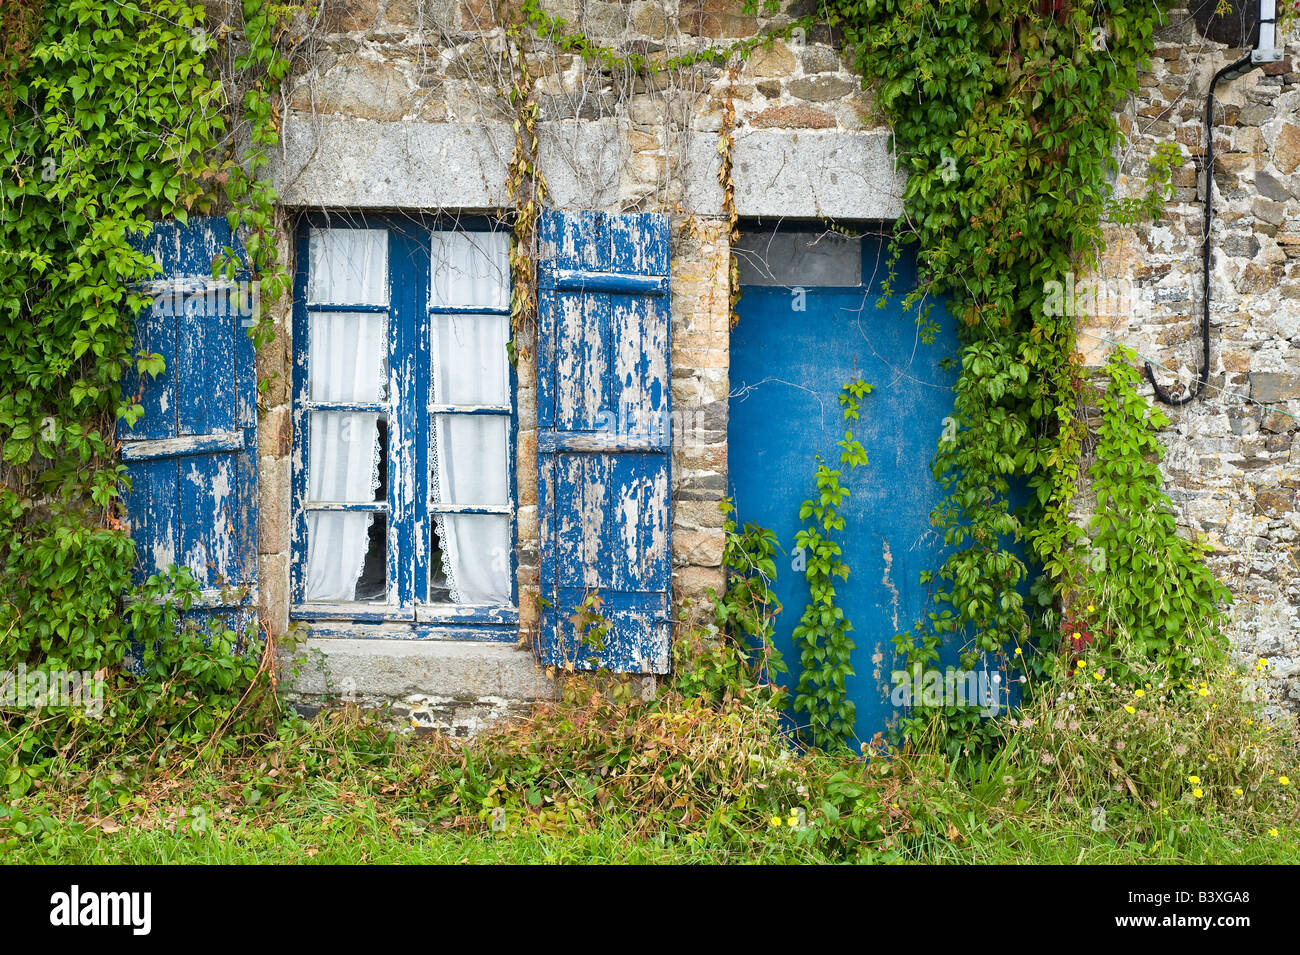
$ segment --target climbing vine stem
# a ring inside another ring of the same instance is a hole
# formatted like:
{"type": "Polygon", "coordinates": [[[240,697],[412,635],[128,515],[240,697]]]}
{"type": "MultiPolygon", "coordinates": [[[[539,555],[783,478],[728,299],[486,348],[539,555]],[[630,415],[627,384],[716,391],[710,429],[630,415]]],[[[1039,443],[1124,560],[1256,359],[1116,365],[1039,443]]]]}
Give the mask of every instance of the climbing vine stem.
{"type": "MultiPolygon", "coordinates": [[[[944,563],[922,579],[931,586],[931,608],[913,631],[894,638],[902,667],[938,667],[940,647],[955,642],[965,669],[991,654],[1014,672],[1045,674],[1062,653],[1061,614],[1087,588],[1101,584],[1083,571],[1090,544],[1072,514],[1084,434],[1077,416],[1081,383],[1073,317],[1045,307],[1047,285],[1095,267],[1105,220],[1128,224],[1161,215],[1178,157],[1174,145],[1156,151],[1145,198],[1116,200],[1108,184],[1119,136],[1114,105],[1137,88],[1138,73],[1150,55],[1153,31],[1171,5],[1167,0],[1146,4],[1107,0],[1086,4],[1046,4],[1033,0],[952,0],[938,7],[923,0],[828,0],[824,6],[831,24],[841,29],[855,66],[875,89],[877,107],[891,122],[907,179],[896,245],[915,244],[920,282],[905,298],[925,336],[935,323],[922,304],[944,295],[962,340],[953,414],[944,427],[932,464],[946,496],[930,517],[949,551],[944,563]]],[[[995,742],[975,707],[945,706],[931,713],[917,706],[903,732],[919,734],[918,720],[928,721],[951,752],[971,751],[995,742]]],[[[1191,626],[1188,618],[1156,608],[1157,620],[1144,622],[1135,600],[1135,577],[1106,578],[1116,632],[1191,626]]],[[[1193,554],[1173,547],[1160,567],[1166,588],[1181,582],[1203,594],[1212,594],[1193,554]]],[[[1156,487],[1158,471],[1143,476],[1147,489],[1156,487]]],[[[1196,604],[1208,612],[1214,598],[1196,604]]]]}
{"type": "MultiPolygon", "coordinates": [[[[851,491],[840,482],[845,465],[851,471],[867,463],[867,451],[848,428],[838,443],[840,468],[831,469],[819,456],[815,473],[816,495],[802,502],[799,514],[803,527],[797,532],[795,543],[805,563],[804,575],[809,589],[809,600],[792,634],[799,656],[801,669],[793,701],[795,711],[807,715],[801,734],[805,742],[826,750],[842,749],[854,731],[855,705],[848,695],[845,679],[854,674],[850,658],[856,646],[850,635],[852,625],[837,602],[836,578],[847,582],[850,570],[836,536],[844,532],[846,523],[840,508],[851,491]]],[[[845,422],[858,420],[862,399],[871,392],[873,386],[856,377],[843,385],[840,398],[845,422]]]]}
{"type": "Polygon", "coordinates": [[[547,194],[545,181],[538,168],[539,141],[537,131],[539,109],[529,77],[526,60],[526,32],[516,23],[506,29],[510,45],[512,85],[506,96],[513,111],[514,146],[507,174],[507,189],[514,211],[510,257],[512,281],[510,358],[513,364],[519,359],[521,347],[527,348],[535,333],[537,316],[537,275],[535,264],[538,220],[547,194]]]}
{"type": "MultiPolygon", "coordinates": [[[[117,423],[135,424],[143,413],[138,393],[125,382],[165,371],[164,356],[139,352],[133,346],[134,318],[151,303],[143,290],[157,269],[139,241],[155,221],[226,212],[242,226],[247,259],[236,261],[232,250],[213,266],[218,273],[246,275],[262,286],[262,299],[280,296],[288,283],[276,258],[275,193],[266,178],[267,152],[279,142],[275,92],[289,67],[277,47],[292,6],[260,0],[243,0],[241,21],[209,28],[202,5],[175,0],[106,3],[90,0],[5,3],[0,52],[0,383],[0,670],[22,665],[107,674],[119,684],[103,720],[77,723],[74,713],[0,714],[0,758],[11,793],[31,783],[57,754],[76,759],[68,741],[153,738],[167,726],[206,743],[252,695],[246,692],[263,671],[257,658],[233,654],[238,635],[174,636],[179,614],[198,590],[184,573],[161,574],[139,587],[133,579],[135,546],[122,525],[118,496],[126,474],[116,456],[117,423]],[[170,637],[156,654],[145,653],[146,673],[134,675],[120,668],[133,638],[148,647],[151,634],[170,637]]],[[[264,341],[270,327],[263,321],[251,331],[264,341]]]]}

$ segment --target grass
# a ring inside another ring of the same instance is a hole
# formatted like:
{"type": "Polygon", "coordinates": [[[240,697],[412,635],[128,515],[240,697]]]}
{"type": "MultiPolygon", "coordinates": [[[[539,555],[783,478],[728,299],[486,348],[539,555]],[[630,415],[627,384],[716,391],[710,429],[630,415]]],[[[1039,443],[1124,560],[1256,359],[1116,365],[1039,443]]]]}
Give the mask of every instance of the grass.
{"type": "MultiPolygon", "coordinates": [[[[409,813],[394,813],[389,802],[318,779],[296,798],[268,809],[221,816],[194,835],[170,806],[151,807],[126,826],[93,817],[58,821],[39,838],[22,841],[0,860],[10,864],[733,864],[831,863],[841,861],[800,844],[790,829],[742,839],[715,833],[646,832],[633,816],[611,813],[587,828],[547,832],[533,828],[471,831],[427,827],[409,813]]],[[[1013,815],[990,813],[990,820],[951,840],[926,831],[887,853],[864,851],[852,861],[966,865],[973,864],[1300,864],[1300,842],[1295,834],[1248,833],[1194,818],[1173,821],[1148,817],[1126,820],[1123,831],[1093,831],[1086,818],[1030,811],[1013,815]]],[[[196,798],[206,799],[220,781],[210,777],[193,788],[196,798]]]]}
{"type": "Polygon", "coordinates": [[[326,825],[317,820],[259,828],[238,825],[196,840],[161,832],[123,832],[107,837],[82,830],[61,832],[44,845],[26,847],[8,858],[7,862],[33,864],[406,864],[635,864],[782,863],[820,860],[798,852],[783,852],[777,847],[762,847],[757,853],[744,853],[718,845],[681,843],[663,839],[643,839],[616,825],[570,834],[525,833],[478,836],[450,832],[402,834],[368,818],[326,825]]]}
{"type": "Polygon", "coordinates": [[[1003,825],[995,832],[983,834],[966,845],[935,843],[924,852],[925,860],[937,864],[971,864],[990,865],[1023,864],[1091,865],[1208,864],[1256,865],[1261,864],[1300,864],[1300,840],[1273,836],[1229,831],[1200,819],[1166,825],[1154,841],[1146,841],[1133,835],[1096,833],[1086,826],[1081,828],[1055,824],[1044,818],[1025,817],[1003,825]]]}
{"type": "Polygon", "coordinates": [[[994,754],[960,761],[915,747],[872,756],[794,752],[777,731],[778,709],[765,695],[711,703],[666,692],[651,704],[615,700],[595,688],[538,708],[531,718],[487,730],[470,742],[395,734],[350,707],[309,720],[288,720],[272,735],[231,738],[219,749],[185,746],[70,758],[0,809],[0,861],[22,864],[746,863],[1095,864],[1300,864],[1300,744],[1291,725],[1266,725],[1229,675],[1207,673],[1207,681],[1133,686],[1098,678],[1072,680],[1004,721],[1005,742],[994,754]]]}
{"type": "MultiPolygon", "coordinates": [[[[66,827],[51,833],[47,841],[22,845],[3,860],[10,864],[611,864],[821,863],[835,861],[790,843],[755,842],[743,848],[707,839],[681,840],[665,834],[648,838],[633,834],[627,820],[611,820],[597,829],[566,834],[527,832],[483,835],[394,829],[368,813],[341,819],[300,819],[263,826],[243,824],[223,826],[199,838],[169,832],[126,829],[110,835],[81,827],[66,827]]],[[[1148,845],[1060,827],[1044,827],[1041,820],[1027,819],[1017,825],[1005,825],[994,833],[983,833],[966,845],[936,841],[886,861],[940,864],[1092,864],[1115,865],[1168,864],[1300,864],[1300,844],[1265,835],[1253,838],[1226,835],[1203,823],[1194,823],[1180,840],[1148,845]]]]}

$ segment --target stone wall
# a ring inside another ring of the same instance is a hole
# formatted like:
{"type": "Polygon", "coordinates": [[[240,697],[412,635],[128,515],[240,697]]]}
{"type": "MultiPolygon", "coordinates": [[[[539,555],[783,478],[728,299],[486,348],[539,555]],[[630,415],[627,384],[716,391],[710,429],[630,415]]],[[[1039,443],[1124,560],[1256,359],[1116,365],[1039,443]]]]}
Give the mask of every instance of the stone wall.
{"type": "MultiPolygon", "coordinates": [[[[1284,59],[1218,85],[1214,131],[1214,221],[1211,303],[1212,368],[1204,398],[1178,408],[1164,408],[1173,420],[1161,437],[1168,451],[1163,469],[1183,530],[1211,543],[1210,565],[1236,596],[1229,630],[1238,656],[1249,664],[1269,660],[1268,689],[1272,705],[1300,709],[1300,453],[1300,271],[1300,71],[1300,48],[1292,31],[1284,59]]],[[[1157,34],[1152,68],[1140,77],[1141,90],[1121,110],[1120,194],[1138,195],[1147,174],[1147,163],[1158,143],[1178,142],[1186,164],[1176,173],[1177,195],[1160,222],[1131,229],[1111,229],[1100,276],[1130,307],[1081,319],[1080,348],[1090,365],[1103,362],[1112,341],[1121,341],[1156,363],[1160,383],[1185,395],[1201,362],[1200,321],[1203,307],[1201,254],[1205,98],[1213,73],[1242,54],[1199,37],[1187,10],[1176,10],[1157,34]]]]}
{"type": "MultiPolygon", "coordinates": [[[[719,175],[719,138],[730,121],[737,206],[741,215],[893,219],[902,187],[887,150],[889,133],[873,118],[871,97],[838,57],[824,28],[761,46],[733,73],[708,62],[639,75],[626,68],[602,69],[546,44],[533,44],[526,58],[527,80],[539,106],[540,163],[552,204],[560,208],[666,212],[671,218],[674,441],[674,586],[679,598],[720,586],[723,537],[719,503],[726,492],[729,243],[719,175]]],[[[284,150],[276,159],[277,186],[286,209],[406,209],[424,212],[495,212],[510,208],[504,175],[515,143],[506,91],[517,81],[507,54],[503,24],[511,11],[490,0],[326,0],[318,17],[294,23],[294,71],[284,91],[284,150]]],[[[545,5],[600,43],[662,63],[788,24],[791,13],[761,20],[743,15],[739,0],[683,0],[667,3],[560,0],[545,5]]],[[[262,435],[263,601],[268,622],[281,631],[287,624],[289,429],[287,383],[292,344],[282,315],[276,344],[263,356],[263,372],[281,375],[266,397],[262,435]]],[[[519,364],[517,456],[521,630],[536,628],[537,552],[535,366],[528,359],[519,364]]]]}
{"type": "MultiPolygon", "coordinates": [[[[540,107],[540,164],[558,208],[665,211],[672,219],[674,462],[674,580],[681,596],[721,584],[721,499],[727,486],[728,248],[718,145],[728,116],[734,116],[732,160],[736,208],[742,217],[892,220],[900,211],[902,181],[893,164],[889,132],[823,28],[757,48],[735,73],[704,62],[647,75],[596,66],[545,44],[534,44],[526,58],[527,79],[540,107]]],[[[1220,86],[1215,168],[1216,207],[1212,374],[1206,399],[1172,411],[1165,471],[1184,531],[1207,535],[1213,568],[1238,596],[1230,631],[1242,657],[1270,659],[1272,697],[1279,705],[1300,706],[1300,511],[1294,439],[1300,406],[1300,79],[1289,59],[1220,86]]],[[[294,69],[282,103],[284,149],[275,157],[277,184],[287,211],[311,208],[478,212],[507,210],[506,169],[513,147],[512,112],[504,92],[514,83],[502,26],[511,11],[493,0],[324,0],[320,18],[294,24],[294,69]]],[[[1158,33],[1156,56],[1137,96],[1122,106],[1119,193],[1137,194],[1156,145],[1176,141],[1186,157],[1174,203],[1159,223],[1110,231],[1100,278],[1117,283],[1128,299],[1118,313],[1083,317],[1079,347],[1090,365],[1101,364],[1113,340],[1125,342],[1163,365],[1162,381],[1187,383],[1196,364],[1200,285],[1198,157],[1203,157],[1203,97],[1213,72],[1237,54],[1199,38],[1185,9],[1158,33]]],[[[805,11],[801,0],[770,20],[747,17],[738,0],[663,1],[547,0],[545,6],[599,42],[661,62],[708,47],[721,48],[805,11]]],[[[262,357],[262,371],[280,373],[266,394],[261,436],[263,603],[268,622],[281,631],[288,623],[288,329],[262,357]]],[[[536,516],[534,370],[525,363],[520,373],[519,500],[521,609],[525,630],[535,624],[536,516]]]]}

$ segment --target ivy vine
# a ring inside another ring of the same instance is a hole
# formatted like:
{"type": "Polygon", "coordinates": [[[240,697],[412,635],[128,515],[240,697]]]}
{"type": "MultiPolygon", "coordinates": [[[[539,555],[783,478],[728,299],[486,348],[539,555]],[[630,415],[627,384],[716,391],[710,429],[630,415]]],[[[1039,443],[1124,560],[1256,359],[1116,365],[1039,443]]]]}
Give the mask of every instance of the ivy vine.
{"type": "MultiPolygon", "coordinates": [[[[1171,4],[1166,0],[1137,6],[1119,0],[1047,5],[1034,0],[953,0],[938,9],[923,0],[827,0],[829,22],[842,28],[856,68],[875,85],[878,107],[891,122],[908,177],[897,243],[916,245],[920,282],[906,298],[923,328],[930,322],[922,303],[944,294],[963,341],[953,415],[932,461],[947,496],[930,518],[952,552],[931,575],[933,609],[913,632],[894,638],[903,665],[937,666],[939,647],[954,637],[962,644],[961,665],[970,669],[983,654],[1001,655],[1013,670],[1046,672],[1062,651],[1062,635],[1053,623],[1077,596],[1090,547],[1072,514],[1084,430],[1077,414],[1080,383],[1073,316],[1053,315],[1044,306],[1046,283],[1095,266],[1106,215],[1128,222],[1161,213],[1175,159],[1171,148],[1157,153],[1144,199],[1116,203],[1107,183],[1119,137],[1114,104],[1137,88],[1138,72],[1150,56],[1153,30],[1171,4]],[[1026,561],[1014,547],[1021,540],[1041,569],[1025,601],[1026,561]],[[1028,488],[1028,504],[1012,507],[1012,483],[1028,488]],[[1044,651],[1039,654],[1006,651],[1023,645],[1044,651]]],[[[1153,621],[1138,614],[1142,590],[1134,577],[1110,575],[1105,582],[1113,625],[1126,633],[1181,632],[1190,618],[1157,605],[1153,621]]],[[[1160,534],[1162,586],[1199,593],[1197,609],[1207,612],[1223,592],[1211,586],[1194,553],[1160,534]]],[[[971,751],[992,740],[975,707],[946,707],[930,713],[916,707],[913,720],[928,722],[951,752],[971,751]]],[[[1135,417],[1114,420],[1125,426],[1123,441],[1136,441],[1135,417]]],[[[1147,473],[1143,485],[1151,495],[1156,475],[1147,473]]],[[[1163,656],[1165,645],[1150,643],[1151,653],[1163,656]]],[[[1115,515],[1125,525],[1144,516],[1115,515]]]]}
{"type": "MultiPolygon", "coordinates": [[[[136,246],[154,221],[225,211],[242,229],[246,259],[237,262],[231,249],[213,271],[251,275],[267,301],[283,294],[288,280],[276,258],[275,193],[265,177],[266,151],[279,141],[274,92],[289,69],[276,44],[293,7],[259,0],[243,0],[243,33],[207,30],[203,6],[177,0],[140,0],[111,4],[87,0],[25,0],[4,6],[0,74],[0,379],[0,640],[0,668],[28,667],[109,674],[117,702],[103,721],[88,725],[74,713],[0,715],[0,761],[11,765],[12,785],[25,786],[75,737],[109,741],[173,726],[180,738],[207,739],[250,694],[251,681],[268,675],[266,655],[233,658],[243,635],[200,633],[194,639],[175,633],[196,590],[182,570],[134,587],[135,546],[121,524],[119,494],[126,475],[116,458],[117,422],[133,423],[143,412],[136,395],[121,385],[131,371],[157,376],[164,368],[163,356],[134,351],[134,316],[149,303],[141,289],[156,276],[154,262],[136,246]],[[145,673],[134,675],[121,667],[133,640],[144,647],[145,673]],[[225,85],[218,66],[233,61],[236,75],[225,85]],[[238,156],[231,151],[242,129],[249,146],[238,156]],[[196,714],[193,701],[208,702],[207,714],[196,714]],[[245,85],[249,88],[234,104],[228,96],[245,85]]],[[[260,343],[271,334],[266,320],[250,331],[260,343]]]]}
{"type": "MultiPolygon", "coordinates": [[[[832,469],[818,457],[815,478],[817,495],[801,503],[799,515],[804,525],[796,534],[795,545],[802,551],[805,563],[804,576],[809,588],[809,601],[792,633],[802,668],[793,699],[794,711],[806,714],[807,722],[801,734],[806,742],[826,750],[841,749],[854,734],[855,704],[848,696],[845,679],[854,674],[850,658],[856,645],[850,635],[852,625],[837,602],[836,578],[847,582],[850,570],[836,536],[845,530],[845,520],[839,509],[851,491],[840,482],[844,465],[851,471],[869,461],[863,446],[848,428],[839,442],[841,468],[832,469]]],[[[872,391],[871,384],[856,378],[843,385],[840,397],[845,422],[858,420],[862,399],[872,391]]]]}
{"type": "Polygon", "coordinates": [[[1076,651],[1093,644],[1092,665],[1111,658],[1160,660],[1173,680],[1185,679],[1206,659],[1227,650],[1219,624],[1221,606],[1230,602],[1231,595],[1203,562],[1203,546],[1178,534],[1171,500],[1164,489],[1159,463],[1164,454],[1157,432],[1169,419],[1137,393],[1142,377],[1131,349],[1117,348],[1106,365],[1106,387],[1098,399],[1102,415],[1089,472],[1096,503],[1089,524],[1091,550],[1077,588],[1088,600],[1074,603],[1075,616],[1068,634],[1076,651]],[[1121,643],[1130,644],[1138,653],[1128,655],[1116,653],[1121,643]]]}

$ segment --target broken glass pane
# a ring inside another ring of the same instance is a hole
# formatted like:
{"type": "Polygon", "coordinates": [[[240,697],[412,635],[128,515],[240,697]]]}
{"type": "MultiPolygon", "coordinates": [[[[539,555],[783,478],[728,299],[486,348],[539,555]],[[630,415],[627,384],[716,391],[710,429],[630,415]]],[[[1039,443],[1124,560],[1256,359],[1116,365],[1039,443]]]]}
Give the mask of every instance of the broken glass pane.
{"type": "Polygon", "coordinates": [[[444,564],[444,549],[439,530],[441,522],[435,518],[431,525],[429,598],[429,602],[440,603],[447,603],[452,602],[451,595],[444,564]]]}
{"type": "Polygon", "coordinates": [[[386,514],[376,513],[368,531],[368,546],[360,577],[356,584],[355,599],[359,601],[383,601],[386,591],[387,572],[386,559],[386,514]]]}
{"type": "Polygon", "coordinates": [[[505,515],[448,515],[436,515],[431,536],[432,550],[430,581],[430,601],[481,604],[508,604],[511,599],[511,572],[510,517],[505,515]]]}
{"type": "Polygon", "coordinates": [[[310,602],[368,600],[383,600],[386,590],[386,522],[383,514],[367,512],[310,511],[307,516],[308,530],[305,599],[310,602]]]}

